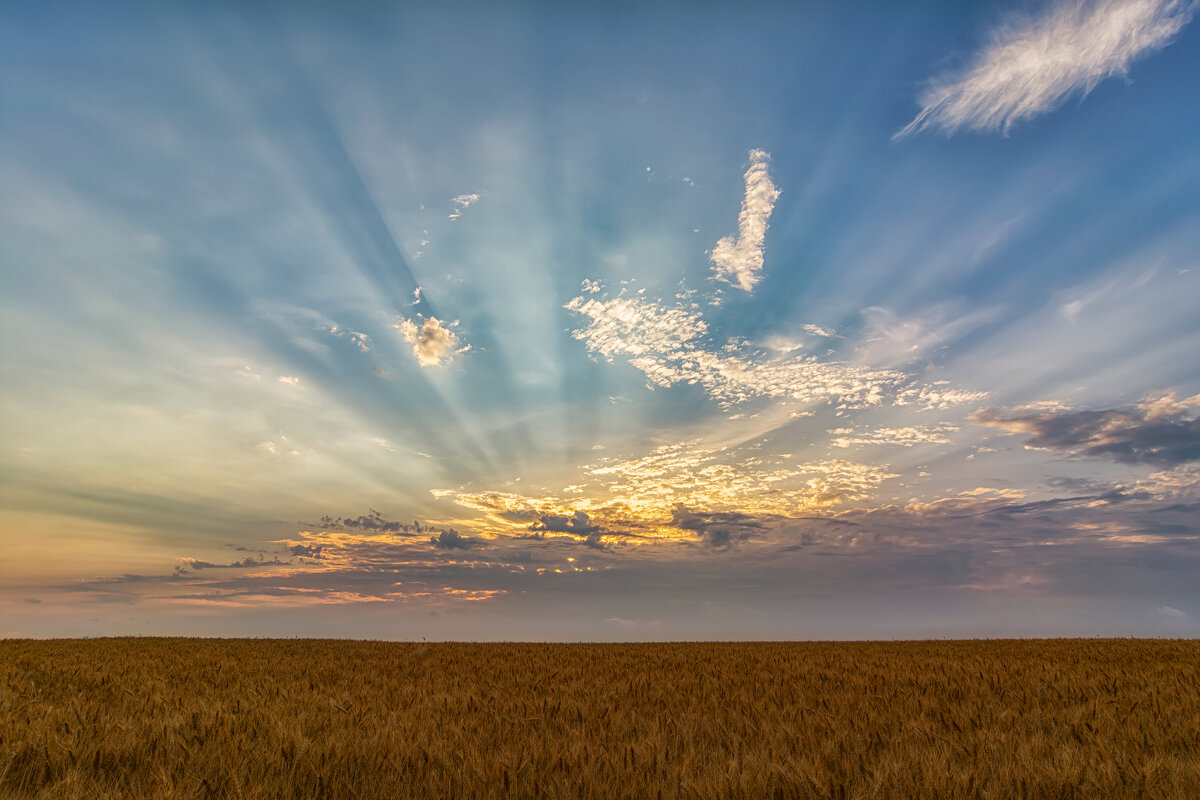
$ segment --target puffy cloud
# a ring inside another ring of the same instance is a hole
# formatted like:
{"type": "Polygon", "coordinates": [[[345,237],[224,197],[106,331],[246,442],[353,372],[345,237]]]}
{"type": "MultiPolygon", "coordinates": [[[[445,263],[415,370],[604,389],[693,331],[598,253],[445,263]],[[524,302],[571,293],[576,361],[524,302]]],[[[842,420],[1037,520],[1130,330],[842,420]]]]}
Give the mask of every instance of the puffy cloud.
{"type": "Polygon", "coordinates": [[[1190,20],[1197,5],[1191,0],[1060,0],[1039,16],[1013,17],[992,32],[991,40],[963,73],[936,79],[920,100],[923,107],[917,117],[895,135],[900,138],[932,127],[951,134],[961,129],[1008,132],[1014,124],[1057,108],[1070,94],[1086,94],[1104,79],[1126,74],[1132,62],[1169,44],[1190,20]]]}
{"type": "Polygon", "coordinates": [[[404,319],[394,326],[399,331],[406,342],[412,345],[413,352],[422,367],[439,366],[450,361],[457,354],[469,350],[469,345],[458,349],[458,336],[450,328],[454,325],[446,326],[437,317],[430,317],[422,321],[418,318],[419,324],[408,319],[404,319]]]}
{"type": "Polygon", "coordinates": [[[742,541],[762,534],[767,527],[762,519],[753,515],[736,512],[718,512],[700,513],[691,511],[682,504],[677,504],[672,512],[672,524],[682,530],[693,531],[709,544],[718,548],[725,548],[736,542],[742,541]]]}
{"type": "Polygon", "coordinates": [[[478,540],[473,537],[464,536],[456,530],[452,528],[440,531],[436,536],[429,537],[429,542],[439,549],[468,549],[478,544],[478,540]]]}
{"type": "Polygon", "coordinates": [[[714,268],[714,277],[749,292],[761,278],[764,243],[769,218],[779,194],[768,173],[767,163],[770,157],[765,151],[755,149],[749,152],[750,166],[744,174],[745,193],[739,216],[738,235],[720,238],[710,256],[714,268]]]}
{"type": "Polygon", "coordinates": [[[1156,399],[1149,399],[1130,409],[1069,410],[1028,407],[1014,410],[984,409],[972,415],[972,421],[1016,433],[1030,434],[1024,445],[1028,448],[1062,450],[1089,457],[1110,459],[1125,464],[1150,464],[1170,467],[1200,459],[1200,417],[1185,416],[1186,409],[1200,401],[1200,396],[1178,402],[1172,394],[1156,399]]]}

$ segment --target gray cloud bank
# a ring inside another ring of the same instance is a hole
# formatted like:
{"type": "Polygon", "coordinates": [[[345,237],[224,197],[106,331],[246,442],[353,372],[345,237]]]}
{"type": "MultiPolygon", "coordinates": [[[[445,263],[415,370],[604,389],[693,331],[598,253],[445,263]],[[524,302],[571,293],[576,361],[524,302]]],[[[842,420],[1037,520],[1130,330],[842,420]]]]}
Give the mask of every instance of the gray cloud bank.
{"type": "Polygon", "coordinates": [[[1073,410],[1036,408],[1007,411],[1000,409],[983,409],[972,416],[973,421],[1015,433],[1030,434],[1024,446],[1037,449],[1060,450],[1087,457],[1108,459],[1121,463],[1171,467],[1200,459],[1200,417],[1188,417],[1185,412],[1188,407],[1200,404],[1200,396],[1177,402],[1172,394],[1127,409],[1073,410]]]}

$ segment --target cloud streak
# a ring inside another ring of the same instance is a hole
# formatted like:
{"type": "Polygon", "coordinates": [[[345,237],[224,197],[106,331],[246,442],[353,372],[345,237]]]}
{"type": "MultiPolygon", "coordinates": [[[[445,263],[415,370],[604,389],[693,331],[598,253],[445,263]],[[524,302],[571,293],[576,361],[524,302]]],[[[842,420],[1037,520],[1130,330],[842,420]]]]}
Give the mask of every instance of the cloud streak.
{"type": "Polygon", "coordinates": [[[1133,61],[1168,45],[1190,20],[1197,5],[1189,0],[1067,0],[1057,3],[1039,17],[1013,17],[993,31],[990,42],[962,73],[934,79],[920,101],[923,107],[919,114],[893,137],[902,138],[932,127],[950,135],[962,129],[1007,132],[1016,124],[1059,107],[1071,94],[1085,95],[1105,79],[1126,74],[1133,61]]]}
{"type": "Polygon", "coordinates": [[[770,156],[762,150],[754,149],[749,152],[750,166],[744,174],[745,193],[740,213],[737,236],[725,236],[718,241],[710,256],[714,269],[714,277],[748,292],[761,280],[764,244],[769,219],[780,192],[770,178],[767,166],[770,156]]]}

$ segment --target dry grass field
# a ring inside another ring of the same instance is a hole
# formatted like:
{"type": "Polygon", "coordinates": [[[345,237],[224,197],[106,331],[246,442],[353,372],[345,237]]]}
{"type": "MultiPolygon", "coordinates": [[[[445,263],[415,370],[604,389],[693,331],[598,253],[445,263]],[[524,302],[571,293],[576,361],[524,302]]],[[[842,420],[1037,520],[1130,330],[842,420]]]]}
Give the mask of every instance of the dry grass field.
{"type": "Polygon", "coordinates": [[[1149,640],[980,641],[900,643],[779,643],[588,645],[506,644],[423,644],[290,640],[113,639],[57,641],[0,640],[0,796],[7,798],[661,798],[1200,798],[1200,642],[1149,640]]]}

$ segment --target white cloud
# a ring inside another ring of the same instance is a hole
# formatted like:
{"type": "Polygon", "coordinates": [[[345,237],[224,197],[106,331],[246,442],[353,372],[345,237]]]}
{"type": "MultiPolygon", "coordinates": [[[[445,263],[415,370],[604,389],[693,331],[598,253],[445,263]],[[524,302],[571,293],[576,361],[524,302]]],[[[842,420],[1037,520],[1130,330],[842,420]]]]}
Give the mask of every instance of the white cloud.
{"type": "Polygon", "coordinates": [[[457,336],[450,328],[454,325],[446,326],[436,317],[431,317],[422,321],[418,317],[418,322],[406,319],[393,326],[413,348],[413,352],[422,367],[439,366],[450,361],[454,355],[464,352],[469,349],[469,345],[461,348],[457,347],[459,341],[457,336]]]}
{"type": "Polygon", "coordinates": [[[330,333],[334,336],[342,338],[348,338],[361,352],[369,352],[370,348],[370,337],[366,334],[361,332],[344,330],[335,324],[330,326],[330,333]]]}
{"type": "Polygon", "coordinates": [[[915,403],[923,410],[945,410],[951,407],[976,402],[986,397],[988,393],[980,391],[971,391],[949,388],[945,386],[946,381],[937,381],[931,386],[916,387],[908,389],[899,393],[895,401],[895,405],[907,405],[915,403]]]}
{"type": "Polygon", "coordinates": [[[462,211],[479,200],[481,196],[477,193],[471,193],[469,194],[462,194],[451,199],[451,202],[455,207],[449,215],[449,219],[455,220],[462,216],[462,211]]]}
{"type": "Polygon", "coordinates": [[[656,302],[637,297],[600,300],[579,296],[563,307],[591,318],[587,328],[573,333],[575,338],[585,341],[589,349],[611,361],[614,355],[623,354],[637,356],[678,350],[707,332],[707,325],[696,313],[677,307],[668,307],[656,302]]]}
{"type": "Polygon", "coordinates": [[[779,192],[771,181],[767,167],[770,156],[764,150],[750,150],[750,166],[744,174],[745,194],[740,212],[737,238],[728,235],[719,240],[711,255],[715,277],[749,292],[760,279],[763,265],[763,247],[769,219],[779,192]]]}
{"type": "Polygon", "coordinates": [[[979,399],[984,394],[934,386],[912,386],[912,377],[903,372],[868,368],[802,355],[768,357],[735,341],[718,349],[705,339],[709,329],[697,310],[634,297],[599,298],[579,296],[564,307],[590,318],[586,326],[573,332],[574,337],[584,342],[589,350],[611,361],[617,356],[626,356],[629,363],[646,374],[650,386],[668,387],[678,384],[699,385],[724,408],[754,398],[771,398],[807,402],[833,402],[840,411],[876,406],[891,397],[899,406],[917,401],[923,408],[942,408],[979,399]]]}
{"type": "Polygon", "coordinates": [[[299,385],[300,381],[299,377],[291,376],[281,376],[278,378],[278,382],[283,383],[289,385],[295,386],[299,385]]]}
{"type": "Polygon", "coordinates": [[[826,329],[814,324],[810,323],[802,326],[804,331],[816,336],[828,338],[842,338],[831,329],[826,329]]]}
{"type": "Polygon", "coordinates": [[[923,444],[949,444],[950,440],[945,434],[958,430],[955,426],[944,423],[936,427],[912,426],[897,428],[883,427],[856,433],[852,428],[831,429],[829,433],[836,437],[831,442],[832,446],[843,448],[865,445],[894,445],[906,447],[923,444]]]}
{"type": "Polygon", "coordinates": [[[1126,74],[1133,61],[1167,45],[1191,19],[1196,4],[1190,0],[1062,0],[1038,17],[1015,16],[992,32],[991,41],[963,73],[936,79],[920,100],[923,107],[917,117],[894,136],[898,138],[933,127],[950,134],[962,129],[1008,132],[1014,124],[1057,108],[1071,93],[1085,95],[1104,79],[1126,74]]]}

